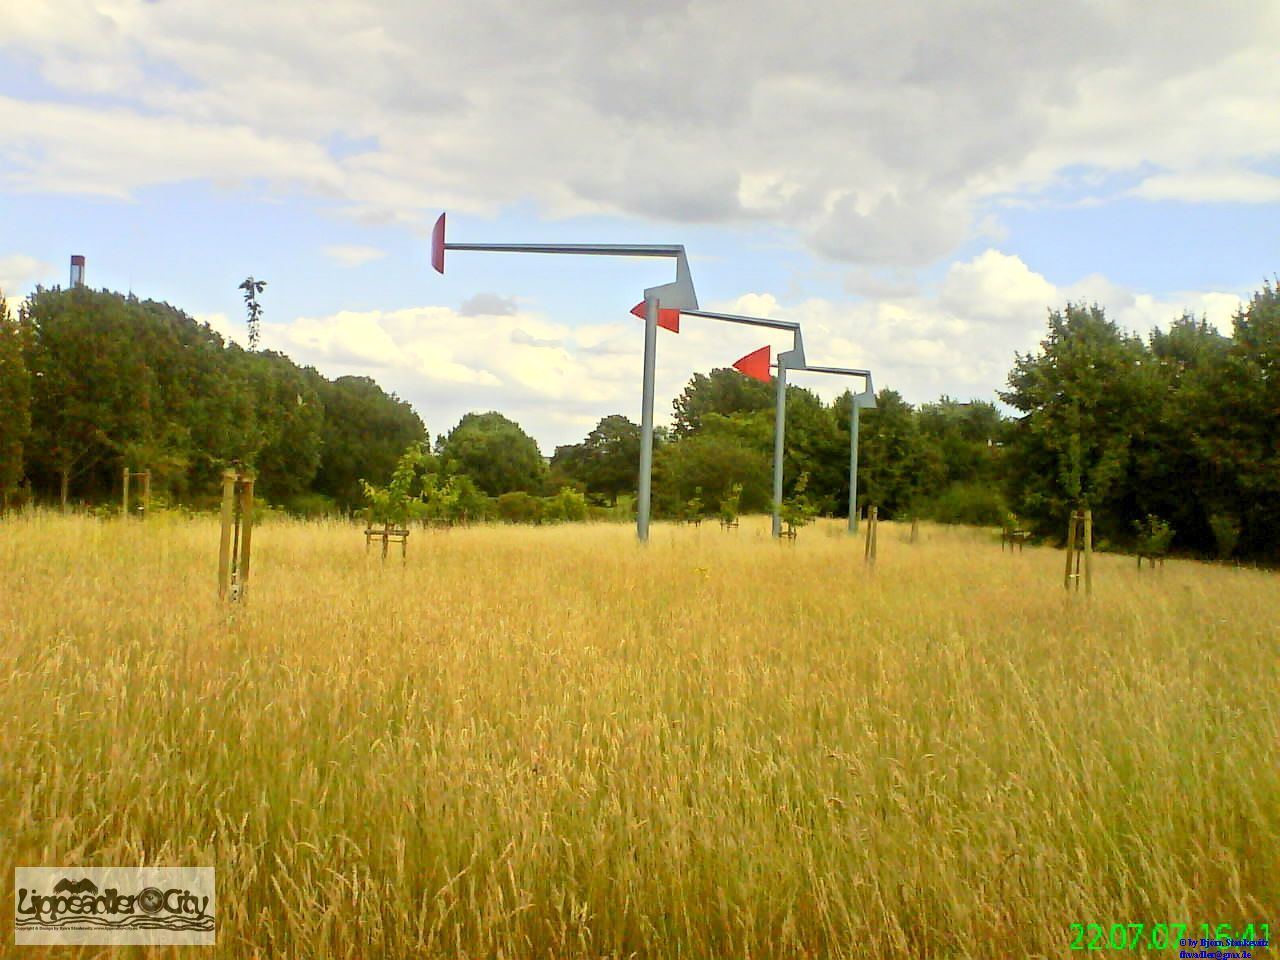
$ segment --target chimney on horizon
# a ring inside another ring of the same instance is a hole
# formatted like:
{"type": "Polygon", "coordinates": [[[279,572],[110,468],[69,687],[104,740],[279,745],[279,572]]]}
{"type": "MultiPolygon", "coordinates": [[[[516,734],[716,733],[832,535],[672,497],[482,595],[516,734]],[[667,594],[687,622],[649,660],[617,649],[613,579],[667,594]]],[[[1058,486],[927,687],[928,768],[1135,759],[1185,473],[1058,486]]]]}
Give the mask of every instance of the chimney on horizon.
{"type": "Polygon", "coordinates": [[[84,286],[85,258],[83,255],[72,255],[70,263],[70,284],[72,288],[77,287],[84,286]]]}

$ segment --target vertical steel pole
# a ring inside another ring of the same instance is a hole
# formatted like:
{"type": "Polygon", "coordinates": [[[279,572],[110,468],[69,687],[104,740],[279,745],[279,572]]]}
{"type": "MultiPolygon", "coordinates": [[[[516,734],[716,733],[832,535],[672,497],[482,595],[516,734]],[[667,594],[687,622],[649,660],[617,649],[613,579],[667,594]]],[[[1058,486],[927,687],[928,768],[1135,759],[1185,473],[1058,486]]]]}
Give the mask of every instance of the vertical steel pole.
{"type": "Polygon", "coordinates": [[[779,355],[776,381],[777,393],[776,403],[773,474],[773,497],[772,536],[777,540],[781,535],[781,510],[783,479],[783,463],[785,428],[786,378],[786,364],[779,355]]]}
{"type": "Polygon", "coordinates": [[[637,534],[640,543],[647,543],[649,535],[653,449],[656,335],[659,304],[655,296],[645,295],[645,319],[641,425],[641,442],[637,505],[637,534]]]}
{"type": "Polygon", "coordinates": [[[848,533],[852,535],[856,534],[858,527],[857,494],[857,478],[859,435],[860,406],[858,395],[851,393],[851,453],[848,533]]]}

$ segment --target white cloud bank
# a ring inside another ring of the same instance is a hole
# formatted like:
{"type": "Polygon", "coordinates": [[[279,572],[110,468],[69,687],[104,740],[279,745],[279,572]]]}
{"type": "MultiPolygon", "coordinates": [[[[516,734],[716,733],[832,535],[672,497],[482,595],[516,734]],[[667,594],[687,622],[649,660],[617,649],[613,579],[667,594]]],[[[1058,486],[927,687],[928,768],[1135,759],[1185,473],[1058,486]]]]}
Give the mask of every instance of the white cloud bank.
{"type": "Polygon", "coordinates": [[[976,232],[998,235],[999,224],[975,222],[975,206],[985,197],[1035,194],[1068,167],[1141,174],[1134,195],[1154,199],[1276,202],[1280,188],[1252,165],[1280,155],[1280,79],[1273,56],[1280,42],[1280,6],[1270,0],[1152,5],[1138,0],[995,0],[980,7],[915,0],[867,5],[749,0],[680,0],[620,5],[581,0],[311,2],[53,0],[0,5],[0,53],[33,66],[52,93],[33,98],[0,97],[0,188],[126,196],[145,185],[198,178],[227,183],[257,180],[339,201],[353,216],[425,224],[440,207],[484,213],[529,200],[555,214],[602,212],[677,222],[767,221],[795,231],[824,257],[867,265],[915,266],[943,256],[976,232]],[[354,153],[331,145],[361,143],[354,153]]]}

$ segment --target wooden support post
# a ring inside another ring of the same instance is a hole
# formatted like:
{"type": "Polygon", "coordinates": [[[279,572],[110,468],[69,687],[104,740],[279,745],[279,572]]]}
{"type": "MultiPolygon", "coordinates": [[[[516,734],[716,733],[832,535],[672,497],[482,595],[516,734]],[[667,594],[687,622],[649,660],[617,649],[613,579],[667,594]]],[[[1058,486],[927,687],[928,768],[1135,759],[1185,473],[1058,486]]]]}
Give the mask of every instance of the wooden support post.
{"type": "Polygon", "coordinates": [[[1070,515],[1067,538],[1066,551],[1066,565],[1064,577],[1064,588],[1069,590],[1071,586],[1073,565],[1075,561],[1077,514],[1073,509],[1070,515]]]}
{"type": "Polygon", "coordinates": [[[151,493],[151,470],[148,469],[143,472],[143,515],[144,519],[149,516],[151,493]]]}
{"type": "Polygon", "coordinates": [[[1085,509],[1083,513],[1083,573],[1086,594],[1090,596],[1092,591],[1091,572],[1092,542],[1092,514],[1090,509],[1085,509]]]}
{"type": "Polygon", "coordinates": [[[241,504],[241,530],[240,555],[237,565],[238,574],[239,598],[242,602],[247,599],[247,589],[250,571],[251,549],[251,539],[253,523],[254,489],[254,478],[246,477],[240,482],[241,504]]]}
{"type": "Polygon", "coordinates": [[[222,497],[218,579],[219,599],[225,599],[230,585],[231,542],[233,521],[233,502],[235,495],[236,471],[228,469],[223,472],[223,490],[222,497]]]}
{"type": "Polygon", "coordinates": [[[864,554],[864,559],[867,565],[874,566],[876,559],[878,515],[878,507],[873,505],[867,508],[867,527],[864,554]]]}
{"type": "Polygon", "coordinates": [[[123,470],[122,519],[128,519],[129,513],[129,497],[130,479],[131,475],[127,465],[123,470]]]}
{"type": "Polygon", "coordinates": [[[910,538],[910,542],[914,544],[918,542],[918,518],[914,517],[913,516],[912,521],[910,538]]]}

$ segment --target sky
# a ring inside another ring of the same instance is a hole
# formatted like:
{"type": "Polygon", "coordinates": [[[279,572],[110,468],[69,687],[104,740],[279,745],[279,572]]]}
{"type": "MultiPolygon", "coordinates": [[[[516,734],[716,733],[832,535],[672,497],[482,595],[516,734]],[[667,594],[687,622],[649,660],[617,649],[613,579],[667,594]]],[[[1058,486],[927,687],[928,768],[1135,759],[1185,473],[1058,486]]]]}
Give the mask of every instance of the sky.
{"type": "MultiPolygon", "coordinates": [[[[450,242],[684,244],[702,309],[799,321],[810,364],[863,368],[910,401],[997,399],[1018,352],[1037,349],[1050,308],[1097,302],[1122,328],[1143,335],[1189,310],[1229,332],[1234,311],[1280,269],[1280,7],[1274,0],[985,0],[981,2],[748,0],[468,0],[352,0],[323,4],[290,0],[0,0],[0,288],[12,303],[39,286],[67,285],[69,256],[85,255],[88,285],[166,301],[244,343],[243,279],[264,279],[262,343],[330,376],[367,375],[414,405],[434,438],[469,411],[497,410],[518,421],[549,454],[615,412],[639,420],[643,325],[628,313],[645,289],[674,279],[670,261],[450,252],[443,277],[430,268],[430,227],[447,210],[450,242]]],[[[659,331],[657,421],[693,374],[726,365],[763,344],[789,345],[755,329],[687,318],[679,335],[659,331]]],[[[829,399],[859,381],[795,372],[789,378],[829,399]]]]}

